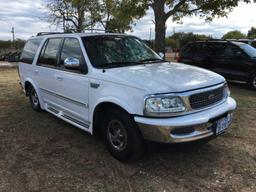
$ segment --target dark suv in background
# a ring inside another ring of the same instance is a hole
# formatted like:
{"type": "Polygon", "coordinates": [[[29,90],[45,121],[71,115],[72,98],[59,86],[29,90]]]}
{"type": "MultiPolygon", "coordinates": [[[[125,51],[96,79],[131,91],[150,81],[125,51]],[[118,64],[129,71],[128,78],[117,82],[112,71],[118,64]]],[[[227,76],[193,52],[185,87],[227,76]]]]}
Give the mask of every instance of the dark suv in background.
{"type": "Polygon", "coordinates": [[[199,42],[193,42],[186,45],[181,49],[180,54],[178,58],[178,62],[180,62],[204,68],[211,70],[220,74],[224,76],[228,79],[233,80],[246,81],[251,88],[256,89],[256,49],[249,45],[241,42],[225,41],[201,41],[199,42]]]}

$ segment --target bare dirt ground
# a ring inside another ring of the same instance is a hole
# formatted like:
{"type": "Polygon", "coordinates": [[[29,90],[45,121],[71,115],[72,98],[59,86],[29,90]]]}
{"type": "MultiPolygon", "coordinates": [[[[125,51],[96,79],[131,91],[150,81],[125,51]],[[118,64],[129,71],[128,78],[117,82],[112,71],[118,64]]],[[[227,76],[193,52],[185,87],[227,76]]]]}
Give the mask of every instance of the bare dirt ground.
{"type": "Polygon", "coordinates": [[[18,82],[18,77],[16,69],[6,69],[0,68],[0,191],[12,192],[39,191],[144,191],[182,191],[186,192],[197,191],[228,191],[256,192],[256,92],[247,89],[245,85],[230,83],[232,94],[237,100],[239,106],[232,126],[227,133],[202,146],[193,146],[189,145],[181,146],[174,145],[170,146],[149,144],[149,150],[144,159],[134,163],[124,164],[112,158],[106,150],[99,138],[93,137],[45,112],[39,113],[34,112],[30,107],[28,100],[21,91],[18,82]]]}

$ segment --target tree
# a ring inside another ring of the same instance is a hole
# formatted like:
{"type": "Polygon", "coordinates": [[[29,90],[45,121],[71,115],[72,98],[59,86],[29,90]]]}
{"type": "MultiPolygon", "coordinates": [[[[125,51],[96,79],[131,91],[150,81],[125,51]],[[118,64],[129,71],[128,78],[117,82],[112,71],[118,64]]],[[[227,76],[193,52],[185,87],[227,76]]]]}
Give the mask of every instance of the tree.
{"type": "Polygon", "coordinates": [[[155,48],[157,52],[165,52],[165,42],[166,26],[166,22],[169,18],[173,21],[180,21],[184,16],[188,16],[197,15],[206,19],[210,21],[213,17],[220,16],[222,17],[227,15],[228,12],[232,11],[232,8],[236,7],[239,1],[242,1],[248,3],[252,1],[250,0],[194,0],[149,0],[148,6],[152,7],[154,12],[155,20],[155,38],[156,44],[155,48]]]}
{"type": "Polygon", "coordinates": [[[252,39],[256,38],[256,28],[254,27],[252,27],[248,32],[247,36],[249,37],[247,38],[252,38],[252,39]]]}
{"type": "Polygon", "coordinates": [[[194,41],[203,41],[212,39],[211,36],[208,36],[199,34],[195,34],[191,32],[190,33],[178,32],[180,33],[175,33],[171,36],[166,39],[171,39],[175,41],[176,43],[176,47],[172,47],[175,48],[180,48],[187,44],[188,43],[194,41]]]}
{"type": "Polygon", "coordinates": [[[13,42],[9,40],[7,41],[0,40],[0,55],[1,55],[12,52],[16,52],[16,51],[20,52],[24,46],[26,41],[24,40],[19,39],[15,39],[15,41],[13,42]]]}
{"type": "Polygon", "coordinates": [[[80,32],[84,30],[92,27],[98,24],[102,27],[107,31],[124,32],[132,29],[132,24],[146,13],[146,9],[147,5],[144,1],[138,0],[48,0],[47,6],[50,12],[50,17],[54,24],[58,24],[62,23],[64,31],[73,31],[80,32]]]}
{"type": "Polygon", "coordinates": [[[49,18],[53,23],[57,25],[62,24],[64,32],[74,31],[77,32],[81,32],[86,28],[88,28],[95,24],[94,20],[91,16],[91,12],[94,11],[93,8],[95,4],[96,3],[92,0],[48,0],[47,3],[47,7],[49,10],[49,18]]]}
{"type": "Polygon", "coordinates": [[[233,31],[228,32],[224,35],[223,35],[222,39],[241,39],[246,38],[246,35],[239,31],[235,30],[233,31]]]}
{"type": "Polygon", "coordinates": [[[178,48],[179,46],[179,42],[174,39],[170,37],[168,37],[167,39],[166,37],[165,44],[165,45],[170,47],[173,48],[178,48]]]}
{"type": "Polygon", "coordinates": [[[98,15],[99,21],[105,30],[107,31],[124,32],[132,29],[132,25],[134,21],[139,19],[140,18],[145,15],[146,11],[146,4],[141,2],[141,0],[98,0],[98,2],[100,6],[100,11],[98,15]]]}

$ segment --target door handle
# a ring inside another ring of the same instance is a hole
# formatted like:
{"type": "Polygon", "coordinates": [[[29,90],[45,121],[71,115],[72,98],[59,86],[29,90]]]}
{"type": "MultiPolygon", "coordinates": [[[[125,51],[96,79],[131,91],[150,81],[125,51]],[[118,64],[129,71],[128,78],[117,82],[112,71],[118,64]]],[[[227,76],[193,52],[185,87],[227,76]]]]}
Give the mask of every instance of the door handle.
{"type": "Polygon", "coordinates": [[[93,88],[97,89],[100,85],[101,84],[95,83],[90,83],[90,87],[93,88]]]}
{"type": "Polygon", "coordinates": [[[62,81],[63,79],[64,78],[60,76],[56,76],[57,80],[62,81]]]}
{"type": "Polygon", "coordinates": [[[40,72],[38,70],[34,70],[34,73],[38,74],[40,72]]]}

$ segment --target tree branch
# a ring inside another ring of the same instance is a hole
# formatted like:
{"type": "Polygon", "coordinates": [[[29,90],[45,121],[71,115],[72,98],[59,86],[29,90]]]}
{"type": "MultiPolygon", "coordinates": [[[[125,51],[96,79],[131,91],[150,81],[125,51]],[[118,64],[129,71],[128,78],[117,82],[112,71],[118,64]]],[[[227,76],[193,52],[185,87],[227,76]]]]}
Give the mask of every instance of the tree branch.
{"type": "Polygon", "coordinates": [[[173,9],[166,13],[166,20],[172,15],[174,15],[187,0],[181,0],[180,2],[175,5],[173,9]]]}

